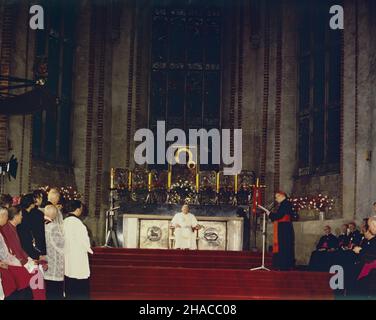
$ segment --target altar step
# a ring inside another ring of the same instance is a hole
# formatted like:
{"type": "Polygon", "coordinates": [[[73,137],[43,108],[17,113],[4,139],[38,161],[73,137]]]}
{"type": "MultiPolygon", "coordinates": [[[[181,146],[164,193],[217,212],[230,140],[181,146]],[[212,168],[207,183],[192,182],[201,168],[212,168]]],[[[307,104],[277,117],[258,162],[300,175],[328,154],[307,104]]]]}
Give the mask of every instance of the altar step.
{"type": "MultiPolygon", "coordinates": [[[[129,249],[107,248],[95,248],[95,254],[91,262],[92,265],[136,266],[188,268],[208,268],[231,269],[248,269],[256,267],[261,264],[261,254],[249,252],[225,251],[193,251],[171,250],[149,249],[129,249]]],[[[271,268],[271,255],[266,255],[265,264],[271,268]]]]}
{"type": "Polygon", "coordinates": [[[185,299],[190,300],[213,299],[217,300],[228,299],[306,299],[310,300],[323,299],[333,299],[333,293],[329,287],[329,275],[320,273],[296,272],[271,272],[223,269],[194,269],[151,267],[137,267],[96,266],[92,268],[91,287],[91,295],[93,299],[110,299],[115,300],[138,299],[155,299],[178,300],[185,299]]]}
{"type": "Polygon", "coordinates": [[[289,272],[281,272],[249,271],[249,261],[244,263],[245,268],[225,268],[223,263],[220,267],[209,267],[205,262],[203,267],[196,266],[188,267],[179,260],[180,266],[159,266],[163,263],[174,262],[166,257],[178,258],[183,256],[195,260],[203,257],[217,261],[220,256],[220,261],[242,259],[247,253],[223,252],[190,252],[158,250],[106,249],[97,248],[94,255],[91,259],[91,295],[93,299],[134,299],[141,300],[148,299],[179,300],[268,299],[334,299],[333,293],[329,286],[329,274],[293,271],[289,272]],[[155,258],[160,254],[164,254],[166,259],[164,262],[155,258]],[[144,257],[143,266],[140,259],[134,260],[136,255],[144,257]],[[149,259],[157,263],[151,266],[149,259]],[[136,260],[139,265],[134,266],[136,260]]]}

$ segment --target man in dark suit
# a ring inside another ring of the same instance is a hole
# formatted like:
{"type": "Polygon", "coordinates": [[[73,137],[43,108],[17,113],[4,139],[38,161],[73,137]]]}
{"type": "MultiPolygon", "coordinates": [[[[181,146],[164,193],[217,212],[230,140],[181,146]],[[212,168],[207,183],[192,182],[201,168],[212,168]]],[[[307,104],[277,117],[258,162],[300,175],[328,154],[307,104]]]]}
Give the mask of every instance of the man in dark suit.
{"type": "Polygon", "coordinates": [[[44,222],[44,214],[35,206],[33,194],[27,194],[21,198],[21,204],[23,219],[21,224],[17,226],[17,230],[22,246],[24,250],[32,259],[37,260],[44,260],[46,253],[45,229],[44,222]]]}

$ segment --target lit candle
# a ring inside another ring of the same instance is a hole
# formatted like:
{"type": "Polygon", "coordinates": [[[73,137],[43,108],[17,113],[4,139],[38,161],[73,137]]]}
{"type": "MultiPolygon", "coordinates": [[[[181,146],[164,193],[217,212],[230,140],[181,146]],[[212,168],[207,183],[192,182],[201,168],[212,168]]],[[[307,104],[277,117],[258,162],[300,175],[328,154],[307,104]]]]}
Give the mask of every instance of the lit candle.
{"type": "Polygon", "coordinates": [[[150,171],[148,174],[148,190],[151,191],[152,185],[152,174],[150,171]]]}
{"type": "Polygon", "coordinates": [[[111,168],[110,181],[110,188],[113,189],[114,189],[114,183],[115,169],[113,168],[111,168]]]}
{"type": "Polygon", "coordinates": [[[237,173],[234,177],[234,192],[237,193],[238,193],[238,177],[237,173]]]}
{"type": "Polygon", "coordinates": [[[199,190],[199,173],[196,173],[196,191],[198,194],[199,190]]]}
{"type": "Polygon", "coordinates": [[[132,188],[132,171],[129,171],[128,176],[128,189],[131,190],[132,188]]]}
{"type": "Polygon", "coordinates": [[[172,172],[170,171],[168,171],[168,177],[167,188],[169,192],[171,188],[172,175],[172,172]]]}
{"type": "Polygon", "coordinates": [[[216,192],[219,193],[220,191],[220,174],[218,171],[216,174],[216,192]]]}

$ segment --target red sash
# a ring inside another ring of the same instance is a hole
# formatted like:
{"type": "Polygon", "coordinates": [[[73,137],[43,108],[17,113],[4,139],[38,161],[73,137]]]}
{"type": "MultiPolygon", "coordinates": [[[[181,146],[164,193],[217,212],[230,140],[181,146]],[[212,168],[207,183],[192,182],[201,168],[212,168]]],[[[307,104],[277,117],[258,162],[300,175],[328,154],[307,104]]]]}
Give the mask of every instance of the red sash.
{"type": "Polygon", "coordinates": [[[359,280],[365,277],[374,269],[376,269],[376,259],[375,261],[368,263],[365,264],[362,269],[358,277],[358,281],[359,280]]]}
{"type": "MultiPolygon", "coordinates": [[[[22,290],[30,286],[30,281],[33,276],[34,275],[40,271],[36,271],[31,274],[23,267],[13,266],[8,266],[8,269],[13,278],[16,285],[17,290],[22,290]]],[[[32,289],[33,299],[36,300],[46,300],[45,291],[45,289],[41,289],[35,288],[37,289],[32,289]]]]}
{"type": "Polygon", "coordinates": [[[273,226],[273,253],[278,253],[279,251],[278,232],[278,224],[282,222],[291,222],[291,218],[290,215],[286,214],[281,219],[274,221],[273,226]]]}
{"type": "Polygon", "coordinates": [[[11,275],[12,275],[17,287],[17,290],[22,290],[28,287],[29,287],[30,283],[31,275],[27,272],[26,268],[18,266],[8,266],[8,269],[11,275]]]}
{"type": "Polygon", "coordinates": [[[8,269],[1,269],[0,267],[0,275],[2,283],[2,285],[5,297],[7,297],[17,290],[17,286],[14,280],[14,278],[8,269]]]}

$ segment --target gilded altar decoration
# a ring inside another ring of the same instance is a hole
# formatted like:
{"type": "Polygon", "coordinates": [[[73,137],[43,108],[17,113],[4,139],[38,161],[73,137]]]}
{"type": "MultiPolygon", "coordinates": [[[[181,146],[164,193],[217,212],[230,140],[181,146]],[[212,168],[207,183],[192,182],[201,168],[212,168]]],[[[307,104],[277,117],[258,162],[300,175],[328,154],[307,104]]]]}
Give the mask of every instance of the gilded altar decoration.
{"type": "Polygon", "coordinates": [[[237,175],[224,175],[223,171],[213,171],[200,170],[198,165],[177,164],[173,166],[169,166],[164,170],[158,170],[152,169],[142,166],[137,166],[132,170],[124,168],[119,168],[111,169],[110,178],[110,187],[117,190],[120,198],[126,196],[128,201],[136,203],[156,203],[179,204],[183,203],[194,204],[220,204],[249,205],[254,192],[252,187],[256,181],[254,172],[245,170],[237,175]]]}
{"type": "Polygon", "coordinates": [[[170,203],[173,204],[189,204],[193,203],[193,202],[195,198],[195,188],[192,183],[187,180],[179,180],[171,186],[170,197],[170,203]]]}

